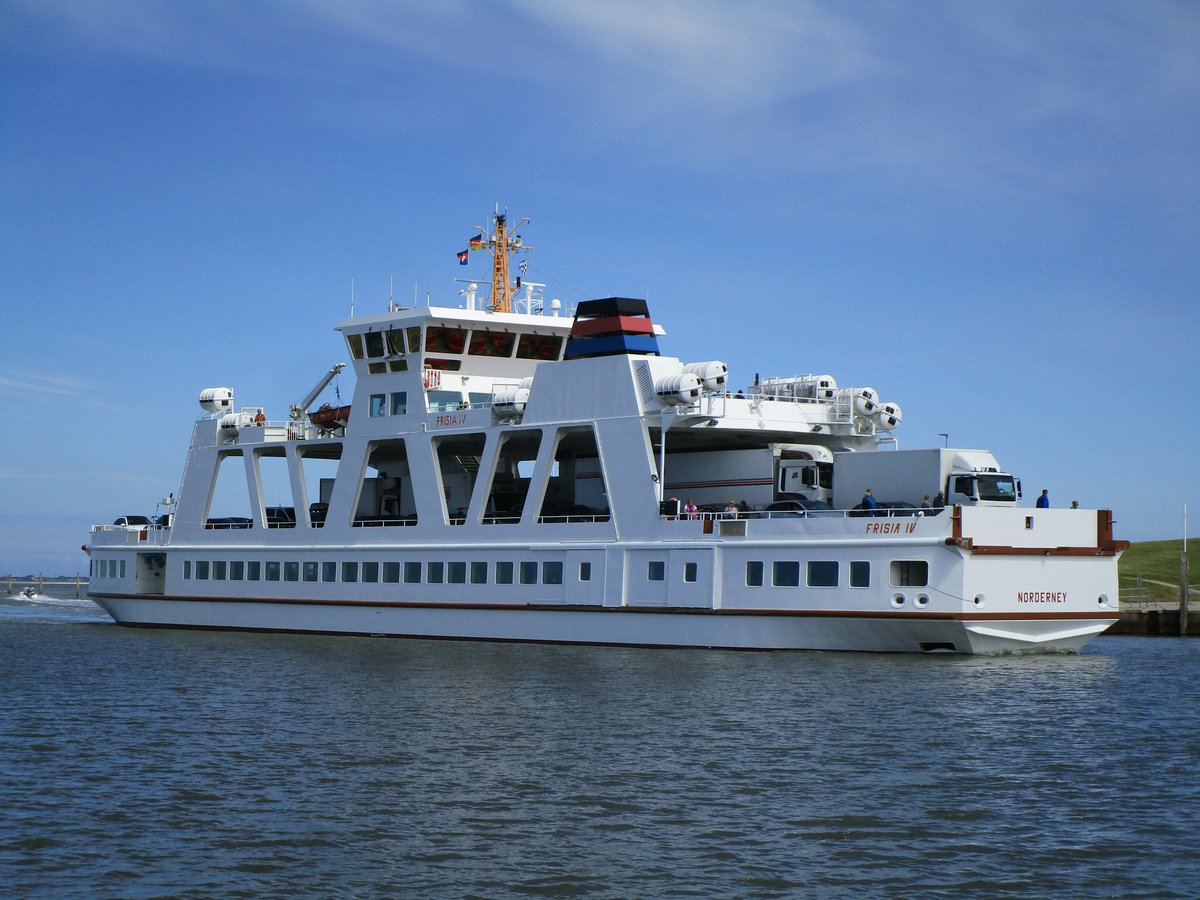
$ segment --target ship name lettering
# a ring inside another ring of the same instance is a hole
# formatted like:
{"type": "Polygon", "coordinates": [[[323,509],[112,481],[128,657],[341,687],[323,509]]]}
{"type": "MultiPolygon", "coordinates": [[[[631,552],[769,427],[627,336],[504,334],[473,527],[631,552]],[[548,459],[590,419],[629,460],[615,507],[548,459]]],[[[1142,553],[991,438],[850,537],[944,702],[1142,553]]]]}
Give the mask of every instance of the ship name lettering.
{"type": "Polygon", "coordinates": [[[1028,591],[1026,592],[1018,592],[1017,597],[1017,603],[1063,603],[1067,602],[1067,592],[1028,591]]]}
{"type": "Polygon", "coordinates": [[[437,426],[444,427],[465,424],[467,418],[465,414],[457,414],[453,415],[437,415],[436,420],[437,426]]]}
{"type": "Polygon", "coordinates": [[[893,534],[900,533],[902,529],[902,524],[898,522],[874,522],[866,524],[866,534],[893,534]]]}

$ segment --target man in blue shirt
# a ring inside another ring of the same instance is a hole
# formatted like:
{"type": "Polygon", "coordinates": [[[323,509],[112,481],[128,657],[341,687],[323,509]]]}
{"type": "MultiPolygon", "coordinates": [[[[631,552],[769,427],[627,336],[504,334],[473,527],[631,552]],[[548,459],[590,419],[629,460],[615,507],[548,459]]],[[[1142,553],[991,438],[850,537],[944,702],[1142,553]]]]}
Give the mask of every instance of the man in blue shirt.
{"type": "Polygon", "coordinates": [[[871,489],[867,489],[860,504],[860,508],[866,511],[867,516],[876,516],[877,505],[871,489]]]}
{"type": "Polygon", "coordinates": [[[1050,502],[1048,496],[1048,490],[1044,489],[1036,502],[1036,508],[1050,508],[1050,502]]]}

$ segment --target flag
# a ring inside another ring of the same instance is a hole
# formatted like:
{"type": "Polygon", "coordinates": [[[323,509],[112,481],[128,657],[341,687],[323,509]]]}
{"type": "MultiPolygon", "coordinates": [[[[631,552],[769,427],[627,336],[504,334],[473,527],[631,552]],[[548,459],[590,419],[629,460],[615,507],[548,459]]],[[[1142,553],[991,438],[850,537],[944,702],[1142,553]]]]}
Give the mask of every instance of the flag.
{"type": "Polygon", "coordinates": [[[519,263],[519,269],[522,275],[527,273],[527,259],[521,259],[519,263]]]}
{"type": "Polygon", "coordinates": [[[469,255],[467,250],[457,252],[458,261],[460,265],[468,265],[468,257],[469,255]]]}
{"type": "Polygon", "coordinates": [[[483,235],[479,234],[469,240],[469,249],[472,251],[478,251],[482,249],[483,235]]]}

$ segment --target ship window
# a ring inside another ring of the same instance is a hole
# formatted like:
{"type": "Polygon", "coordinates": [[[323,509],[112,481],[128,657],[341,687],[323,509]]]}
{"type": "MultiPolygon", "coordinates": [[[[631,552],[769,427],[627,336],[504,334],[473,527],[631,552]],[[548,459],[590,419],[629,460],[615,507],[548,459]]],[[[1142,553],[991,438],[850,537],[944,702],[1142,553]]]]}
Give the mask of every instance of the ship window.
{"type": "Polygon", "coordinates": [[[390,415],[404,415],[407,411],[407,392],[402,391],[400,392],[394,392],[390,394],[390,415]]]}
{"type": "Polygon", "coordinates": [[[431,326],[426,330],[425,351],[430,352],[438,352],[459,354],[463,352],[466,341],[466,330],[464,329],[441,326],[431,326]]]}
{"type": "Polygon", "coordinates": [[[427,579],[429,584],[440,584],[444,582],[444,563],[440,562],[430,562],[428,565],[427,579]]]}
{"type": "Polygon", "coordinates": [[[382,416],[386,414],[386,394],[371,394],[369,400],[369,415],[374,417],[382,416]]]}
{"type": "Polygon", "coordinates": [[[538,571],[538,563],[531,561],[522,561],[519,569],[520,577],[520,583],[526,585],[537,583],[538,571]]]}
{"type": "Polygon", "coordinates": [[[120,577],[123,578],[126,576],[126,560],[122,559],[120,562],[120,577]]]}
{"type": "Polygon", "coordinates": [[[342,562],[341,567],[341,582],[356,582],[358,579],[358,562],[342,562]]]}
{"type": "Polygon", "coordinates": [[[493,357],[511,357],[516,338],[514,334],[502,332],[477,330],[472,332],[468,354],[493,357]]]}
{"type": "Polygon", "coordinates": [[[665,562],[656,560],[648,562],[647,577],[649,581],[663,581],[665,578],[665,562]]]}
{"type": "Polygon", "coordinates": [[[420,326],[411,326],[406,329],[408,345],[408,352],[411,354],[419,353],[421,344],[420,335],[420,326]]]}
{"type": "Polygon", "coordinates": [[[299,581],[299,562],[295,561],[286,561],[284,564],[284,580],[291,582],[299,581]]]}
{"type": "Polygon", "coordinates": [[[837,587],[839,582],[839,563],[835,561],[809,561],[807,567],[807,584],[811,587],[837,587]]]}
{"type": "Polygon", "coordinates": [[[453,372],[461,370],[462,360],[427,357],[424,364],[426,368],[439,371],[449,371],[453,372]]]}
{"type": "Polygon", "coordinates": [[[773,566],[773,586],[793,587],[799,586],[799,561],[774,561],[773,566]]]}
{"type": "Polygon", "coordinates": [[[591,562],[581,562],[579,568],[579,580],[585,582],[591,580],[591,562]]]}
{"type": "Polygon", "coordinates": [[[246,563],[247,569],[247,580],[252,581],[256,581],[260,580],[261,574],[261,561],[249,561],[246,563]]]}
{"type": "Polygon", "coordinates": [[[384,356],[384,342],[382,332],[369,332],[364,335],[366,352],[367,358],[374,358],[384,356]]]}
{"type": "Polygon", "coordinates": [[[865,588],[870,586],[870,561],[852,561],[849,565],[849,583],[850,587],[865,588]]]}
{"type": "Polygon", "coordinates": [[[542,564],[542,583],[556,585],[562,584],[563,578],[563,563],[560,561],[549,561],[542,564]]]}
{"type": "Polygon", "coordinates": [[[488,563],[485,561],[472,561],[470,569],[470,580],[472,584],[486,584],[488,579],[488,563]]]}
{"type": "MultiPolygon", "coordinates": [[[[226,580],[227,574],[227,563],[222,560],[212,562],[212,574],[213,580],[226,580]]],[[[122,570],[121,575],[124,576],[124,561],[122,561],[122,570]]]]}
{"type": "Polygon", "coordinates": [[[684,581],[690,583],[695,583],[698,579],[698,564],[694,562],[689,562],[685,564],[684,573],[684,581]]]}
{"type": "Polygon", "coordinates": [[[303,565],[303,580],[306,582],[314,582],[318,581],[319,567],[317,562],[313,561],[306,561],[303,565]]]}
{"type": "Polygon", "coordinates": [[[209,561],[196,561],[196,580],[207,580],[209,577],[209,561]]]}
{"type": "Polygon", "coordinates": [[[891,585],[896,586],[928,586],[928,561],[892,561],[890,567],[891,585]]]}
{"type": "Polygon", "coordinates": [[[496,563],[496,582],[499,584],[513,584],[514,564],[510,561],[501,561],[496,563]]]}
{"type": "Polygon", "coordinates": [[[421,562],[404,562],[404,583],[411,584],[419,584],[421,581],[421,562]]]}
{"type": "Polygon", "coordinates": [[[469,401],[472,407],[486,406],[490,404],[492,400],[492,394],[485,392],[469,392],[469,401]]]}
{"type": "Polygon", "coordinates": [[[397,562],[384,562],[382,570],[382,579],[384,583],[399,583],[400,577],[400,564],[397,562]]]}
{"type": "Polygon", "coordinates": [[[428,411],[451,411],[459,409],[464,400],[461,392],[453,391],[432,390],[427,392],[428,411]]]}
{"type": "Polygon", "coordinates": [[[399,356],[404,354],[404,335],[402,330],[398,329],[391,329],[384,333],[387,347],[387,352],[389,356],[399,356]]]}
{"type": "Polygon", "coordinates": [[[368,363],[368,373],[373,375],[384,374],[387,370],[386,364],[382,362],[368,363]]]}
{"type": "Polygon", "coordinates": [[[379,580],[379,562],[363,562],[361,565],[361,581],[369,583],[377,583],[379,580]]]}
{"type": "Polygon", "coordinates": [[[747,561],[746,566],[746,586],[760,587],[764,585],[764,565],[762,561],[747,561]]]}
{"type": "Polygon", "coordinates": [[[237,560],[229,562],[229,579],[237,581],[244,580],[245,565],[244,561],[237,560]]]}
{"type": "Polygon", "coordinates": [[[408,369],[407,359],[402,358],[390,360],[388,363],[388,370],[393,373],[400,372],[406,372],[408,369]]]}
{"type": "Polygon", "coordinates": [[[462,561],[454,561],[449,563],[447,568],[448,582],[454,584],[462,584],[466,582],[466,563],[462,561]]]}
{"type": "Polygon", "coordinates": [[[279,581],[281,569],[279,561],[267,561],[265,567],[265,580],[270,581],[279,581]]]}
{"type": "Polygon", "coordinates": [[[350,350],[351,354],[354,359],[362,359],[364,355],[361,335],[357,334],[351,334],[346,336],[347,343],[350,350]]]}
{"type": "Polygon", "coordinates": [[[324,582],[332,582],[336,581],[336,572],[337,566],[336,562],[330,561],[326,561],[321,564],[321,580],[324,582]]]}
{"type": "Polygon", "coordinates": [[[552,335],[522,334],[518,342],[516,358],[542,360],[557,360],[560,355],[563,341],[561,337],[552,335]]]}
{"type": "MultiPolygon", "coordinates": [[[[183,567],[183,578],[186,580],[190,580],[192,576],[191,560],[184,560],[183,567]]],[[[93,561],[98,567],[99,565],[99,561],[93,561]]],[[[99,570],[97,567],[97,573],[99,570]]]]}

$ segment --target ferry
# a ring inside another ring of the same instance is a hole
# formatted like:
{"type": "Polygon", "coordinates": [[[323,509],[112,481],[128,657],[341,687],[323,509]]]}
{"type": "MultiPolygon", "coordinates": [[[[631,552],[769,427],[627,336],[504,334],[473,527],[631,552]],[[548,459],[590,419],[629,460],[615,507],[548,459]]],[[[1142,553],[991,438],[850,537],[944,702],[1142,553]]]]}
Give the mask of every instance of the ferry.
{"type": "Polygon", "coordinates": [[[298,401],[286,406],[242,405],[229,387],[204,388],[181,480],[156,517],[128,516],[92,528],[84,549],[91,559],[88,595],[121,625],[424,638],[665,647],[938,653],[1075,651],[1118,619],[1117,559],[1129,543],[1114,538],[1112,511],[1021,507],[1021,485],[988,451],[969,449],[900,450],[895,434],[903,413],[868,387],[845,387],[823,373],[744,378],[737,388],[724,362],[670,356],[667,335],[641,299],[618,297],[583,300],[568,312],[559,300],[544,301],[544,284],[523,279],[531,249],[499,210],[459,256],[490,255],[491,279],[466,282],[451,305],[400,306],[344,319],[334,325],[354,376],[351,401],[341,402],[339,361],[298,401]],[[315,405],[334,384],[334,401],[315,405]]]}

